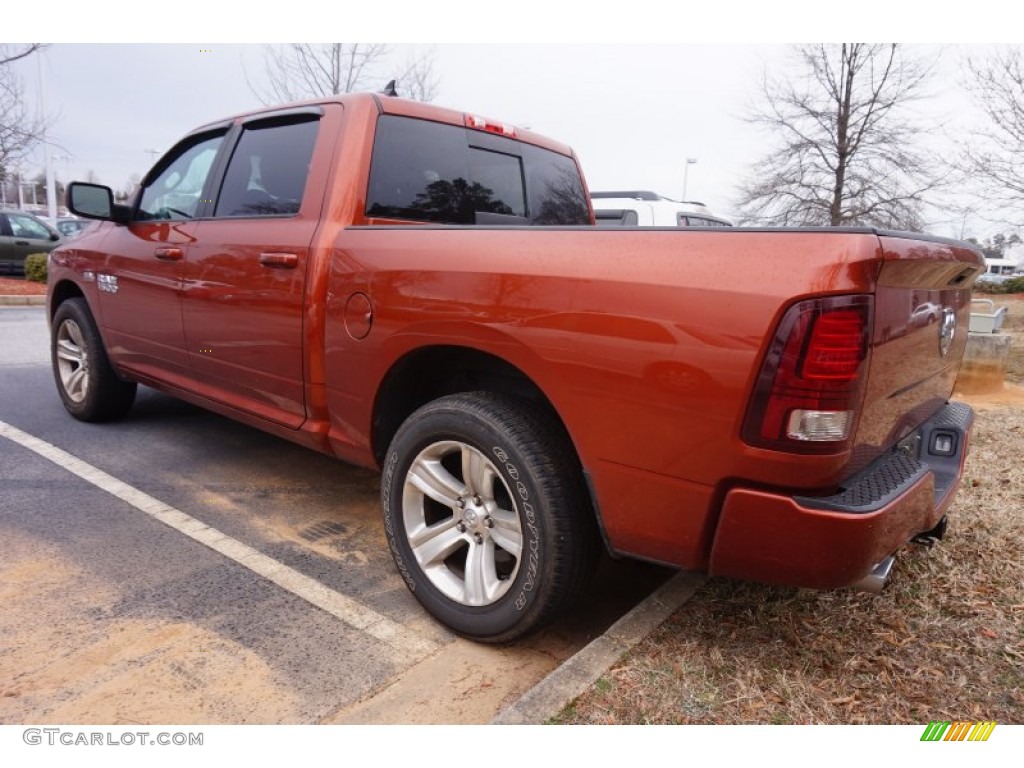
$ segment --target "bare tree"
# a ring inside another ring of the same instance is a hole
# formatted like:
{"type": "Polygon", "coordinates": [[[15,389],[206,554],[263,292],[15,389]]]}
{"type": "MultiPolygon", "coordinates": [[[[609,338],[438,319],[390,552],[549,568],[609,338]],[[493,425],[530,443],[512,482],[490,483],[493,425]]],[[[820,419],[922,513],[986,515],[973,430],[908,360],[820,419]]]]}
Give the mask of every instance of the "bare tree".
{"type": "Polygon", "coordinates": [[[264,71],[266,83],[262,88],[249,84],[254,93],[264,104],[286,102],[365,90],[379,91],[393,79],[400,95],[422,101],[431,101],[436,95],[437,79],[433,73],[433,52],[412,57],[400,64],[396,63],[394,48],[388,45],[376,43],[294,44],[264,47],[264,71]]]}
{"type": "Polygon", "coordinates": [[[986,218],[996,217],[1016,226],[1024,225],[1024,48],[1014,47],[997,51],[984,61],[968,61],[969,80],[968,88],[986,119],[986,127],[974,132],[972,141],[965,146],[959,161],[959,167],[964,172],[966,185],[973,187],[980,198],[986,201],[986,218]]]}
{"type": "Polygon", "coordinates": [[[114,196],[116,202],[125,202],[131,198],[137,191],[141,182],[141,176],[137,173],[131,173],[124,187],[116,191],[114,196]]]}
{"type": "Polygon", "coordinates": [[[906,107],[923,96],[932,69],[921,60],[908,56],[898,44],[849,44],[796,46],[795,54],[801,74],[770,77],[766,72],[762,85],[763,102],[750,119],[769,128],[780,144],[754,166],[752,179],[741,187],[739,202],[744,222],[783,226],[822,226],[867,225],[916,230],[922,228],[921,211],[926,194],[936,186],[930,160],[915,144],[921,132],[906,107]]]}
{"type": "Polygon", "coordinates": [[[0,46],[0,66],[4,66],[27,57],[33,53],[45,47],[45,44],[35,43],[33,44],[27,44],[20,48],[8,45],[0,46]]]}
{"type": "Polygon", "coordinates": [[[6,169],[24,159],[41,139],[44,127],[42,119],[31,115],[26,106],[21,80],[10,64],[27,57],[41,48],[41,44],[28,44],[22,46],[0,45],[0,169],[6,169]]]}

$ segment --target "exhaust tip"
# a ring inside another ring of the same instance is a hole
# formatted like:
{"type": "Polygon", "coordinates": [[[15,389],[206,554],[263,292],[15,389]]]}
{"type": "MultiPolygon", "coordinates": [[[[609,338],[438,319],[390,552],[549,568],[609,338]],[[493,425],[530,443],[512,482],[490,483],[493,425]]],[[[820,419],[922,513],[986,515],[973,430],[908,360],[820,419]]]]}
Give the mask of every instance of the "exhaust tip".
{"type": "Polygon", "coordinates": [[[917,534],[912,540],[913,542],[927,546],[932,546],[944,537],[948,524],[948,516],[944,515],[936,526],[931,530],[917,534]]]}
{"type": "Polygon", "coordinates": [[[876,565],[868,575],[859,581],[851,585],[851,588],[860,591],[876,594],[881,594],[889,579],[893,565],[895,561],[895,556],[889,556],[876,565]]]}

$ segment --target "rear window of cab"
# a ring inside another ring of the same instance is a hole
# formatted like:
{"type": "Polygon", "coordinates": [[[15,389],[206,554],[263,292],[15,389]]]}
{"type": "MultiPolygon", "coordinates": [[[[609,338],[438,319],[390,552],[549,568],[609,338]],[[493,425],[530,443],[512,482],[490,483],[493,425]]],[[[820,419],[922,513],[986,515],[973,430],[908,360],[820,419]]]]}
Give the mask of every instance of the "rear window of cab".
{"type": "Polygon", "coordinates": [[[402,219],[423,222],[468,225],[586,225],[590,223],[585,193],[576,163],[571,157],[505,137],[456,126],[400,116],[384,115],[378,117],[365,213],[369,217],[402,219]]]}

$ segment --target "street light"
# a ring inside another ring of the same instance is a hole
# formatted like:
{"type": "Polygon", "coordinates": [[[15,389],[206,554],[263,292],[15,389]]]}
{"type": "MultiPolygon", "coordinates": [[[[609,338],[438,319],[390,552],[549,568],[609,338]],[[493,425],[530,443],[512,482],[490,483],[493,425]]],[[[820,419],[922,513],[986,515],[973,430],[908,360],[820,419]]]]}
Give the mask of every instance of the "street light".
{"type": "Polygon", "coordinates": [[[687,202],[688,174],[689,166],[697,163],[697,159],[689,157],[685,159],[684,172],[684,179],[682,200],[687,202]]]}
{"type": "MultiPolygon", "coordinates": [[[[53,160],[58,161],[63,161],[65,165],[65,179],[63,193],[61,196],[63,199],[62,206],[66,208],[67,200],[66,201],[67,185],[69,181],[71,156],[64,154],[53,154],[53,160]]],[[[59,183],[59,179],[55,181],[55,187],[59,183]]],[[[58,206],[58,215],[61,213],[58,206]]],[[[55,170],[55,180],[57,174],[55,170]]]]}

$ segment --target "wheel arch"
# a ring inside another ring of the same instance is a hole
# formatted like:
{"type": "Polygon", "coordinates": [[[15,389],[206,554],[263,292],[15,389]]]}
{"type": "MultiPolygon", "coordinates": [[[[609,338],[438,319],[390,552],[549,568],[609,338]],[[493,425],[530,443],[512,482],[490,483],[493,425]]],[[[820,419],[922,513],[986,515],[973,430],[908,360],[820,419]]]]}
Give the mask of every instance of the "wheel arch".
{"type": "MultiPolygon", "coordinates": [[[[62,279],[55,284],[50,290],[47,311],[48,309],[48,321],[52,323],[53,318],[59,306],[65,301],[71,298],[82,298],[89,305],[89,301],[80,287],[74,281],[66,279],[62,279]]],[[[92,306],[88,307],[92,312],[92,306]]],[[[95,312],[93,314],[95,318],[95,312]]]]}
{"type": "Polygon", "coordinates": [[[456,345],[432,345],[411,350],[394,362],[382,379],[376,395],[372,414],[371,437],[373,454],[378,463],[382,465],[391,441],[401,424],[420,406],[446,395],[476,391],[488,391],[519,397],[535,403],[550,416],[573,449],[578,464],[580,455],[565,422],[555,406],[538,384],[520,368],[497,356],[474,348],[456,345]]]}

